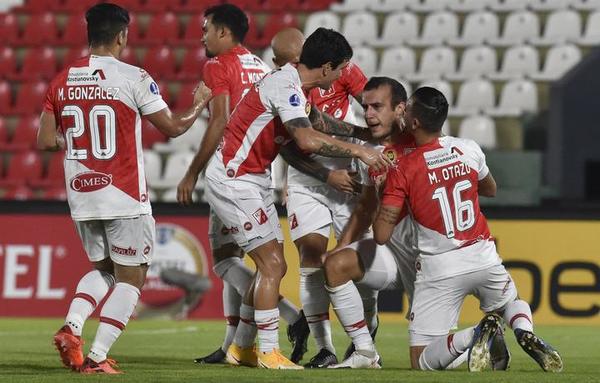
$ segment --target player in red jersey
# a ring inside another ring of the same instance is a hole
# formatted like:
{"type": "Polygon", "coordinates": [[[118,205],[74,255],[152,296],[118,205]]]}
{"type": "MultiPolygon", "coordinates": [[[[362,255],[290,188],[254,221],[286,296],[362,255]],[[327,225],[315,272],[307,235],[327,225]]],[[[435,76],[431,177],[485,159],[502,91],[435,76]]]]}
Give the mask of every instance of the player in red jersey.
{"type": "MultiPolygon", "coordinates": [[[[216,157],[209,165],[206,173],[209,203],[230,230],[237,243],[254,259],[258,270],[251,288],[244,298],[244,303],[255,307],[255,319],[259,338],[258,365],[267,368],[299,368],[279,353],[277,330],[279,313],[277,307],[279,285],[286,268],[280,243],[282,238],[276,210],[267,198],[270,184],[270,166],[282,144],[295,140],[301,150],[337,157],[358,157],[377,168],[385,167],[389,162],[380,152],[360,146],[336,140],[313,129],[307,115],[310,108],[304,95],[305,91],[317,86],[327,88],[337,79],[352,54],[352,49],[342,35],[334,31],[320,28],[306,40],[298,67],[288,64],[270,73],[254,85],[235,110],[225,132],[223,145],[216,153],[216,157]]],[[[245,344],[233,343],[237,348],[252,353],[252,340],[245,344]]],[[[330,125],[321,124],[320,128],[331,133],[345,132],[341,129],[333,131],[330,125]]]]}
{"type": "Polygon", "coordinates": [[[155,232],[144,174],[141,135],[141,117],[145,116],[162,132],[171,137],[178,136],[190,128],[210,98],[210,90],[202,85],[195,91],[193,107],[181,114],[172,114],[162,98],[157,85],[145,70],[117,61],[127,42],[128,11],[118,6],[106,3],[96,5],[86,12],[90,54],[69,65],[50,84],[40,122],[37,145],[40,149],[53,151],[66,150],[64,165],[68,200],[75,225],[87,254],[94,268],[80,280],[66,318],[65,325],[54,335],[54,342],[65,366],[84,373],[120,373],[112,360],[107,358],[108,351],[124,329],[137,303],[153,253],[155,232]],[[108,293],[111,287],[115,287],[100,311],[100,324],[87,357],[83,360],[81,332],[86,320],[108,293]]]}
{"type": "MultiPolygon", "coordinates": [[[[192,203],[192,194],[200,175],[213,155],[222,138],[226,124],[233,110],[251,86],[271,70],[262,60],[254,55],[242,45],[243,41],[248,30],[248,19],[242,10],[232,4],[224,4],[208,8],[204,13],[205,19],[203,40],[207,55],[212,58],[203,67],[203,79],[212,91],[213,97],[209,105],[210,115],[207,130],[203,138],[199,149],[178,187],[178,201],[185,205],[192,203]]],[[[215,214],[211,210],[210,217],[209,236],[214,263],[214,271],[223,281],[223,305],[227,326],[223,344],[211,354],[194,360],[199,363],[225,363],[226,352],[237,333],[237,337],[247,337],[256,330],[245,322],[240,323],[240,318],[252,316],[252,310],[242,304],[241,299],[247,289],[253,273],[242,261],[243,253],[227,229],[215,214]]],[[[282,315],[287,322],[299,328],[307,328],[305,319],[291,302],[282,297],[279,304],[282,315]]],[[[298,331],[291,340],[295,348],[301,349],[308,335],[307,331],[298,331]]]]}
{"type": "Polygon", "coordinates": [[[444,369],[461,354],[468,351],[470,371],[479,371],[495,365],[490,355],[490,346],[501,325],[500,315],[513,330],[519,344],[545,371],[562,371],[562,360],[556,351],[533,333],[531,309],[525,301],[519,300],[513,280],[502,264],[484,216],[480,210],[478,195],[495,196],[496,184],[486,164],[482,150],[474,141],[441,135],[441,128],[447,116],[448,104],[442,93],[433,88],[424,87],[417,90],[408,101],[405,116],[405,127],[415,137],[416,149],[399,160],[397,166],[389,171],[383,193],[382,202],[373,227],[375,240],[380,245],[388,242],[404,209],[408,208],[415,223],[418,255],[416,265],[417,272],[409,326],[411,362],[413,369],[433,370],[444,369]],[[455,326],[465,297],[471,293],[480,300],[480,307],[486,314],[479,325],[448,335],[451,328],[455,326]]]}

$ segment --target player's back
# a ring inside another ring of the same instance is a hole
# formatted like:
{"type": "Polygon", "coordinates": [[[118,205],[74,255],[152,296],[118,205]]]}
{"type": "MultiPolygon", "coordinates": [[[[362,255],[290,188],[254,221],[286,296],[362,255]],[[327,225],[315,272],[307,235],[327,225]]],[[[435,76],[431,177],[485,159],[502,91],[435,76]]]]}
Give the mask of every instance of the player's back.
{"type": "Polygon", "coordinates": [[[130,217],[151,213],[144,173],[141,134],[141,115],[157,112],[167,106],[161,96],[157,85],[144,70],[121,62],[111,56],[98,56],[92,55],[78,60],[65,69],[51,82],[44,109],[54,115],[58,126],[65,136],[66,149],[65,162],[65,175],[67,186],[67,194],[73,219],[80,220],[120,218],[130,217]]]}

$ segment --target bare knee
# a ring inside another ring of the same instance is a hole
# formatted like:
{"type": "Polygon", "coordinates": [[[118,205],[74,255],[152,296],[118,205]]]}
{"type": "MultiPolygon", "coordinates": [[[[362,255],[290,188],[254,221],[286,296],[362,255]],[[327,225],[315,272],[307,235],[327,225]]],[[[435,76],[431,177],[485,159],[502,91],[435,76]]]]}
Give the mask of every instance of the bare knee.
{"type": "Polygon", "coordinates": [[[94,269],[95,269],[101,272],[105,272],[114,275],[115,271],[114,270],[114,264],[110,258],[106,258],[100,261],[94,262],[93,263],[94,269]]]}
{"type": "Polygon", "coordinates": [[[115,278],[117,283],[127,283],[141,290],[144,284],[148,268],[148,264],[144,264],[137,266],[127,266],[115,264],[115,278]]]}
{"type": "Polygon", "coordinates": [[[312,233],[302,237],[295,241],[295,244],[299,252],[300,258],[300,263],[301,267],[313,267],[318,268],[322,266],[321,255],[326,252],[328,239],[319,234],[312,233]]]}
{"type": "Polygon", "coordinates": [[[332,287],[339,286],[353,279],[353,275],[355,274],[354,265],[351,254],[344,249],[331,254],[325,259],[324,266],[324,271],[327,284],[332,287]]]}
{"type": "Polygon", "coordinates": [[[214,262],[215,264],[227,258],[235,257],[242,258],[244,254],[241,248],[236,244],[232,243],[228,243],[220,247],[221,248],[213,249],[212,251],[214,262]]]}

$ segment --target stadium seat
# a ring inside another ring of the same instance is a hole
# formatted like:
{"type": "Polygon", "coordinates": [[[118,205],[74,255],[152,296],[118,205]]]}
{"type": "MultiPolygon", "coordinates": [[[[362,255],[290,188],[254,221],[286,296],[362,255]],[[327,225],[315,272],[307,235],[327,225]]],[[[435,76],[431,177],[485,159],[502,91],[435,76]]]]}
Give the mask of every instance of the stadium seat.
{"type": "Polygon", "coordinates": [[[505,84],[502,90],[499,103],[497,107],[487,109],[485,112],[491,116],[495,117],[506,116],[516,117],[525,112],[537,112],[538,108],[538,96],[536,84],[527,80],[513,80],[505,84]]]}
{"type": "Polygon", "coordinates": [[[172,153],[181,151],[194,150],[198,149],[207,128],[207,122],[202,118],[198,118],[186,133],[177,137],[169,139],[169,141],[165,143],[156,143],[152,148],[158,153],[172,153]]]}
{"type": "Polygon", "coordinates": [[[591,46],[600,45],[600,10],[589,14],[587,20],[585,30],[580,38],[577,42],[579,45],[586,46],[591,46]]]}
{"type": "Polygon", "coordinates": [[[20,151],[12,155],[9,162],[4,179],[0,180],[0,187],[11,187],[24,185],[30,182],[40,181],[42,174],[42,162],[39,153],[35,151],[20,151]]]}
{"type": "Polygon", "coordinates": [[[266,48],[265,48],[262,53],[261,58],[266,65],[273,69],[275,66],[274,62],[272,60],[274,57],[273,51],[271,47],[270,46],[266,48]]]}
{"type": "Polygon", "coordinates": [[[81,47],[74,47],[67,51],[67,52],[63,58],[62,62],[61,69],[63,69],[72,63],[76,61],[81,58],[89,55],[89,48],[84,46],[79,46],[81,47]]]}
{"type": "Polygon", "coordinates": [[[159,14],[168,11],[170,11],[177,7],[181,2],[180,0],[145,0],[145,2],[143,5],[144,11],[159,14]]]}
{"type": "Polygon", "coordinates": [[[541,12],[559,10],[567,9],[570,4],[570,0],[530,0],[528,6],[531,9],[537,12],[541,12]]]}
{"type": "MultiPolygon", "coordinates": [[[[281,12],[293,12],[301,10],[304,5],[302,0],[264,0],[261,5],[261,10],[264,11],[276,13],[281,12]]],[[[318,9],[321,10],[328,8],[326,6],[318,9]]]]}
{"type": "Polygon", "coordinates": [[[0,80],[0,115],[4,115],[12,113],[12,103],[11,88],[9,82],[0,80]]]}
{"type": "Polygon", "coordinates": [[[18,114],[27,114],[40,113],[43,107],[43,102],[44,102],[47,89],[47,83],[42,80],[37,81],[22,83],[16,96],[15,104],[11,113],[18,114]]]}
{"type": "Polygon", "coordinates": [[[167,13],[156,13],[151,19],[145,34],[141,42],[142,44],[155,45],[160,45],[170,43],[177,43],[180,39],[179,21],[174,13],[169,12],[167,13]]]}
{"type": "Polygon", "coordinates": [[[40,195],[41,199],[45,200],[66,201],[67,199],[67,193],[64,185],[62,186],[57,186],[42,190],[40,195]]]}
{"type": "Polygon", "coordinates": [[[70,15],[62,34],[60,41],[60,45],[71,46],[82,46],[87,45],[87,23],[85,19],[85,14],[75,13],[70,15]]]}
{"type": "Polygon", "coordinates": [[[444,122],[444,123],[441,130],[443,134],[444,135],[448,136],[451,135],[451,127],[448,119],[447,118],[444,122]]]}
{"type": "Polygon", "coordinates": [[[416,39],[418,36],[418,19],[416,15],[410,12],[396,12],[387,16],[385,20],[381,37],[372,41],[368,42],[371,46],[378,47],[384,47],[400,45],[412,39],[416,39]]]}
{"type": "Polygon", "coordinates": [[[304,30],[304,35],[307,37],[320,27],[332,29],[339,31],[340,29],[340,21],[339,17],[335,13],[328,11],[323,11],[309,14],[306,20],[304,30]]]}
{"type": "Polygon", "coordinates": [[[20,186],[15,186],[8,189],[4,194],[2,198],[6,200],[10,200],[25,201],[33,199],[34,195],[33,191],[28,187],[24,185],[18,185],[20,186]]]}
{"type": "Polygon", "coordinates": [[[2,1],[2,3],[8,3],[7,6],[8,6],[6,10],[12,9],[14,11],[25,14],[29,14],[53,11],[60,5],[60,1],[36,0],[29,0],[25,1],[21,0],[14,0],[10,1],[2,1]]]}
{"type": "Polygon", "coordinates": [[[571,0],[571,7],[577,10],[582,11],[593,11],[600,10],[600,0],[571,0]]]}
{"type": "Polygon", "coordinates": [[[148,188],[147,193],[148,191],[148,198],[152,203],[157,202],[159,201],[157,195],[156,191],[154,189],[148,188]]]}
{"type": "Polygon", "coordinates": [[[427,86],[434,88],[440,91],[445,97],[451,108],[454,100],[453,94],[452,87],[450,83],[446,81],[442,80],[429,80],[419,84],[418,88],[427,86]]]}
{"type": "Polygon", "coordinates": [[[58,31],[54,14],[47,12],[48,13],[36,14],[32,14],[28,21],[18,42],[20,45],[35,46],[47,44],[55,44],[58,40],[58,31]]]}
{"type": "Polygon", "coordinates": [[[533,38],[529,41],[534,45],[547,46],[577,41],[581,36],[582,31],[581,22],[581,17],[577,11],[569,10],[561,10],[551,13],[547,18],[543,34],[540,38],[533,38]]]}
{"type": "Polygon", "coordinates": [[[180,4],[175,4],[172,8],[173,11],[180,14],[186,14],[203,13],[206,8],[222,3],[220,0],[205,0],[201,1],[195,0],[183,0],[180,4]]]}
{"type": "Polygon", "coordinates": [[[371,1],[369,0],[344,0],[344,1],[332,4],[329,10],[339,13],[346,13],[366,10],[367,7],[371,1]]]}
{"type": "Polygon", "coordinates": [[[139,66],[139,64],[137,56],[134,50],[129,46],[128,46],[123,49],[123,50],[119,59],[121,61],[131,65],[138,66],[139,66]]]}
{"type": "Polygon", "coordinates": [[[581,60],[581,51],[576,45],[559,45],[551,48],[547,53],[543,68],[539,73],[533,74],[532,73],[531,78],[538,81],[552,81],[557,80],[576,64],[581,60]]]}
{"type": "Polygon", "coordinates": [[[407,47],[397,47],[393,48],[389,48],[384,51],[382,55],[378,73],[379,76],[385,76],[398,79],[403,77],[416,71],[416,59],[415,52],[411,49],[407,47]]]}
{"type": "Polygon", "coordinates": [[[45,177],[36,183],[34,182],[31,184],[35,187],[51,188],[60,186],[64,189],[65,184],[64,163],[64,152],[58,152],[51,155],[45,177]]]}
{"type": "Polygon", "coordinates": [[[419,0],[372,0],[369,5],[369,9],[372,11],[382,13],[386,13],[398,11],[402,11],[410,8],[415,4],[419,2],[419,0]]]}
{"type": "Polygon", "coordinates": [[[57,72],[57,62],[54,49],[49,47],[40,47],[36,48],[30,48],[24,57],[22,66],[19,72],[16,74],[15,79],[22,81],[40,79],[51,80],[57,72]]]}
{"type": "Polygon", "coordinates": [[[154,79],[173,78],[175,71],[175,57],[173,52],[169,46],[158,46],[148,49],[146,52],[142,66],[154,79]]]}
{"type": "Polygon", "coordinates": [[[492,11],[499,12],[506,12],[521,11],[527,8],[528,1],[520,0],[493,0],[489,6],[492,11]]]}
{"type": "Polygon", "coordinates": [[[184,82],[181,86],[177,93],[177,96],[174,105],[174,110],[179,111],[185,110],[191,106],[193,101],[193,91],[197,85],[195,82],[189,83],[191,82],[184,82]]]}
{"type": "Polygon", "coordinates": [[[184,175],[193,159],[195,154],[191,151],[178,151],[180,152],[173,153],[167,158],[163,176],[161,179],[155,181],[153,188],[167,188],[176,187],[184,175]]]}
{"type": "Polygon", "coordinates": [[[96,0],[65,0],[62,2],[57,2],[56,11],[71,13],[77,13],[85,11],[92,6],[99,2],[96,0]]]}
{"type": "Polygon", "coordinates": [[[204,17],[202,13],[198,13],[191,16],[184,28],[183,38],[180,41],[181,43],[192,46],[197,46],[201,44],[201,40],[203,35],[203,27],[204,17]]]}
{"type": "Polygon", "coordinates": [[[147,149],[152,147],[155,143],[160,142],[166,142],[167,137],[150,123],[147,119],[142,119],[142,143],[143,147],[147,149]]]}
{"type": "Polygon", "coordinates": [[[471,139],[478,143],[483,149],[495,149],[497,145],[496,134],[496,129],[494,121],[490,118],[485,116],[472,116],[462,120],[458,133],[458,137],[463,138],[471,139]]]}
{"type": "Polygon", "coordinates": [[[463,53],[460,62],[458,71],[455,73],[447,74],[446,77],[451,80],[455,81],[456,80],[461,81],[476,77],[482,77],[495,72],[497,69],[497,55],[496,50],[486,46],[475,46],[466,49],[463,53]]]}
{"type": "Polygon", "coordinates": [[[362,69],[364,73],[367,77],[371,77],[375,73],[377,69],[377,56],[376,52],[372,49],[367,47],[359,47],[354,49],[354,53],[352,57],[352,61],[358,65],[362,69]]]}
{"type": "Polygon", "coordinates": [[[17,68],[15,54],[14,49],[8,46],[3,46],[5,47],[0,48],[0,79],[13,78],[17,75],[17,68]]]}
{"type": "Polygon", "coordinates": [[[508,15],[504,24],[502,36],[497,39],[491,39],[490,42],[492,45],[503,46],[509,46],[526,43],[530,39],[538,37],[540,33],[540,25],[538,15],[529,11],[517,11],[508,15]]]}
{"type": "Polygon", "coordinates": [[[201,76],[203,67],[207,60],[206,53],[204,47],[199,47],[195,48],[191,48],[187,50],[183,58],[181,66],[178,71],[176,77],[180,80],[198,80],[201,76]]]}
{"type": "Polygon", "coordinates": [[[136,12],[145,10],[144,9],[143,0],[111,0],[112,3],[119,5],[126,9],[130,12],[130,17],[132,12],[136,12]]]}
{"type": "Polygon", "coordinates": [[[16,6],[22,6],[23,4],[23,0],[3,0],[5,1],[0,1],[0,12],[5,12],[16,6]]]}
{"type": "Polygon", "coordinates": [[[13,133],[12,138],[8,144],[2,148],[5,151],[19,151],[33,149],[36,147],[37,132],[39,128],[39,116],[34,114],[33,115],[23,116],[20,118],[13,133]]]}
{"type": "Polygon", "coordinates": [[[153,186],[156,181],[160,180],[162,171],[162,160],[160,155],[156,152],[152,150],[144,150],[143,154],[145,175],[148,186],[153,186]]]}
{"type": "Polygon", "coordinates": [[[458,35],[458,18],[455,13],[445,11],[441,11],[426,15],[422,33],[418,38],[409,40],[408,43],[411,45],[423,47],[442,44],[443,42],[455,39],[458,35]]]}
{"type": "Polygon", "coordinates": [[[369,12],[363,12],[356,12],[349,14],[345,17],[341,33],[345,36],[348,41],[352,46],[359,45],[373,41],[377,38],[377,33],[378,23],[375,15],[369,12]]]}
{"type": "Polygon", "coordinates": [[[446,8],[450,0],[419,0],[421,1],[411,2],[409,6],[411,10],[416,12],[427,13],[440,11],[446,8]]]}
{"type": "Polygon", "coordinates": [[[472,79],[462,83],[459,89],[456,101],[453,108],[450,108],[449,115],[454,116],[466,116],[476,114],[484,110],[495,106],[495,92],[493,84],[490,81],[482,79],[472,79]]]}
{"type": "MultiPolygon", "coordinates": [[[[9,139],[8,133],[8,129],[4,118],[0,116],[0,151],[5,151],[2,149],[8,142],[8,137],[9,139]]],[[[0,176],[2,173],[2,166],[0,162],[0,176]]]]}
{"type": "Polygon", "coordinates": [[[11,13],[6,14],[0,14],[0,39],[10,46],[16,43],[19,37],[19,31],[18,20],[15,14],[11,13]]]}
{"type": "Polygon", "coordinates": [[[138,44],[142,41],[142,32],[138,23],[138,18],[130,11],[130,22],[128,26],[128,43],[132,46],[138,44]]]}
{"type": "Polygon", "coordinates": [[[485,9],[495,1],[493,0],[449,0],[448,7],[451,11],[461,13],[467,13],[479,11],[483,11],[485,9]]]}
{"type": "MultiPolygon", "coordinates": [[[[171,188],[167,189],[162,195],[160,199],[161,202],[170,203],[174,203],[178,202],[177,199],[177,190],[176,186],[171,188]]],[[[193,191],[192,194],[192,200],[196,202],[199,202],[198,195],[197,191],[193,191]]],[[[199,180],[197,184],[197,186],[202,184],[201,180],[199,180]]]]}
{"type": "MultiPolygon", "coordinates": [[[[269,46],[272,39],[280,30],[289,27],[298,28],[298,22],[294,14],[290,13],[280,13],[274,13],[269,16],[265,22],[265,26],[263,30],[252,38],[251,39],[252,34],[246,38],[246,43],[250,46],[263,48],[269,46]]],[[[257,30],[256,26],[254,29],[257,30]]]]}
{"type": "Polygon", "coordinates": [[[505,51],[500,71],[496,73],[491,73],[487,76],[495,80],[506,80],[515,79],[531,75],[538,72],[540,67],[539,62],[539,55],[536,49],[528,45],[521,45],[512,47],[505,51]]]}
{"type": "Polygon", "coordinates": [[[484,11],[482,12],[475,12],[467,15],[464,21],[461,36],[448,41],[449,44],[455,46],[468,46],[482,44],[498,38],[499,32],[499,23],[498,18],[495,13],[484,11]]]}
{"type": "MultiPolygon", "coordinates": [[[[299,0],[299,6],[298,10],[306,12],[315,12],[324,10],[329,8],[335,0],[299,0]]],[[[272,1],[279,1],[277,0],[269,0],[272,1]]],[[[290,0],[285,0],[288,1],[290,0]]]]}
{"type": "Polygon", "coordinates": [[[435,79],[451,73],[455,73],[456,69],[456,58],[454,50],[445,46],[427,48],[422,54],[418,72],[407,76],[410,81],[424,81],[431,78],[435,79]]]}

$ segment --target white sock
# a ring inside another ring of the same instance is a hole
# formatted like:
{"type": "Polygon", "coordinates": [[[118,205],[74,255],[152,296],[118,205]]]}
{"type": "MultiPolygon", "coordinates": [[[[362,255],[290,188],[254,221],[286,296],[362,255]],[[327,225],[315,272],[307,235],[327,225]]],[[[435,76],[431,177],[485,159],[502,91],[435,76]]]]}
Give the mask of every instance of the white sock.
{"type": "Polygon", "coordinates": [[[340,286],[336,287],[325,286],[328,291],[332,305],[338,317],[346,332],[352,340],[355,346],[356,350],[375,351],[373,342],[368,330],[364,315],[364,311],[360,295],[352,280],[340,286]]]}
{"type": "Polygon", "coordinates": [[[465,351],[460,355],[445,368],[447,370],[455,369],[458,368],[468,360],[468,352],[465,351]]]}
{"type": "Polygon", "coordinates": [[[245,348],[252,347],[255,341],[257,330],[256,324],[254,320],[254,308],[251,306],[242,303],[240,307],[240,320],[237,327],[234,338],[233,342],[240,347],[245,348]]]}
{"type": "Polygon", "coordinates": [[[94,270],[84,275],[79,282],[76,289],[76,293],[70,305],[68,313],[66,317],[65,324],[69,326],[75,336],[81,336],[84,323],[106,295],[115,282],[114,276],[108,273],[94,270]]]}
{"type": "Polygon", "coordinates": [[[359,284],[356,286],[362,299],[366,323],[370,333],[372,333],[378,324],[378,320],[377,316],[378,312],[377,304],[379,291],[368,288],[359,284]]]}
{"type": "Polygon", "coordinates": [[[236,290],[240,296],[244,296],[251,282],[253,275],[252,270],[246,266],[241,258],[235,257],[231,257],[229,258],[225,258],[214,265],[213,270],[223,281],[231,284],[236,290]]]}
{"type": "Polygon", "coordinates": [[[329,307],[330,303],[329,296],[325,287],[325,282],[323,270],[319,268],[300,268],[300,298],[305,315],[312,335],[317,343],[317,350],[326,349],[335,354],[336,352],[332,342],[331,325],[329,318],[329,307]]]}
{"type": "Polygon", "coordinates": [[[255,310],[254,317],[258,331],[259,349],[260,352],[270,352],[275,349],[279,349],[278,337],[279,321],[279,311],[277,307],[273,309],[265,310],[255,310]]]}
{"type": "Polygon", "coordinates": [[[120,335],[129,321],[130,317],[134,310],[140,295],[139,289],[134,286],[127,283],[120,282],[116,284],[114,289],[105,303],[100,314],[100,323],[97,330],[96,336],[90,350],[89,357],[96,362],[100,362],[106,359],[108,351],[120,335]]]}
{"type": "Polygon", "coordinates": [[[301,317],[299,309],[291,302],[285,298],[281,298],[278,303],[278,309],[282,318],[289,324],[294,324],[301,317]]]}
{"type": "Polygon", "coordinates": [[[223,309],[226,320],[226,331],[224,341],[221,347],[222,351],[227,352],[227,350],[231,344],[235,335],[238,324],[240,320],[240,307],[242,303],[242,298],[238,293],[233,286],[226,282],[224,282],[223,291],[223,309]]]}
{"type": "Polygon", "coordinates": [[[443,370],[452,362],[467,350],[473,339],[474,327],[471,327],[446,336],[440,336],[425,347],[419,359],[419,365],[422,370],[443,370]]]}
{"type": "Polygon", "coordinates": [[[529,305],[526,301],[520,300],[516,300],[509,303],[505,306],[504,311],[503,317],[505,321],[513,330],[520,329],[528,331],[533,332],[533,326],[532,315],[531,310],[529,305]]]}

